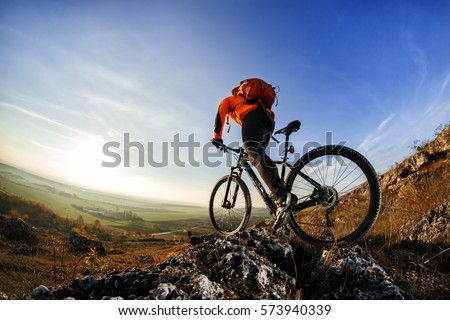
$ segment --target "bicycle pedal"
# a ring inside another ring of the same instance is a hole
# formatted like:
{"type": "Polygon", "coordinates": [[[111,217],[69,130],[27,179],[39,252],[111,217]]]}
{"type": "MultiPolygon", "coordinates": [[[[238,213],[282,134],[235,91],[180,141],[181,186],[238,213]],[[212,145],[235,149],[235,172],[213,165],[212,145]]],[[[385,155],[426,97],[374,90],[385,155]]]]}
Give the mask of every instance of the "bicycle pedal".
{"type": "Polygon", "coordinates": [[[277,217],[274,223],[272,228],[273,230],[277,230],[285,225],[287,221],[289,216],[289,212],[284,212],[277,216],[277,217]]]}

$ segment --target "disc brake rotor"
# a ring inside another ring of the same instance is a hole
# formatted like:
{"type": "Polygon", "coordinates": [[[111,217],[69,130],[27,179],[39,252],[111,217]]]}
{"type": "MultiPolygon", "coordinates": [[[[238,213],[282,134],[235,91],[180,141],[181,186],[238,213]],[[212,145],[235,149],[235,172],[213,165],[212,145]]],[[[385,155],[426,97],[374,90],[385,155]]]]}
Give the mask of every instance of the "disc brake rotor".
{"type": "Polygon", "coordinates": [[[333,187],[329,186],[321,186],[323,193],[324,191],[324,196],[322,201],[320,204],[324,207],[328,209],[332,209],[333,208],[337,205],[339,199],[337,190],[333,187]]]}

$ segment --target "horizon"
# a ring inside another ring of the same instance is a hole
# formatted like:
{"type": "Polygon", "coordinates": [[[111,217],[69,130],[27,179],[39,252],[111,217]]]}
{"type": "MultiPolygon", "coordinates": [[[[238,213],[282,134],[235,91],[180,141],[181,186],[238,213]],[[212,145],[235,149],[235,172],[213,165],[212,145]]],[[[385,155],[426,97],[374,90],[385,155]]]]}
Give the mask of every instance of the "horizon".
{"type": "MultiPolygon", "coordinates": [[[[432,140],[435,129],[450,122],[450,21],[450,2],[415,1],[363,3],[352,1],[259,1],[257,6],[252,2],[195,0],[191,1],[90,1],[62,2],[46,1],[0,2],[0,75],[0,162],[48,179],[114,194],[207,205],[212,187],[219,178],[229,172],[224,155],[218,155],[213,160],[223,161],[219,167],[208,166],[203,159],[215,150],[207,147],[213,133],[214,118],[219,104],[242,79],[259,76],[280,89],[278,106],[274,108],[278,129],[298,118],[303,126],[291,139],[296,149],[302,154],[308,146],[341,142],[361,152],[381,174],[410,154],[415,140],[432,140]],[[121,143],[116,154],[124,159],[125,134],[137,145],[128,154],[130,162],[107,168],[101,164],[113,160],[104,153],[104,144],[121,143]],[[264,24],[248,21],[248,12],[254,12],[264,24]],[[186,146],[192,135],[193,150],[186,146]],[[146,163],[141,166],[141,149],[146,163]],[[154,165],[147,164],[151,155],[154,165]],[[241,11],[230,10],[238,5],[241,11]]],[[[240,127],[232,122],[229,135],[224,129],[224,143],[240,142],[240,127]]],[[[256,205],[260,197],[253,197],[256,205]]]]}
{"type": "MultiPolygon", "coordinates": [[[[154,198],[142,197],[134,194],[120,193],[115,193],[111,191],[107,190],[98,189],[87,186],[74,184],[66,181],[54,179],[50,177],[38,174],[40,172],[33,172],[26,169],[15,166],[4,162],[0,162],[0,166],[2,165],[7,166],[13,169],[24,173],[35,177],[39,180],[44,180],[50,183],[50,184],[62,185],[69,188],[79,189],[79,191],[91,193],[96,194],[103,196],[117,198],[125,198],[125,200],[132,200],[137,202],[141,202],[147,204],[156,204],[160,205],[169,204],[173,206],[202,207],[201,204],[195,203],[183,202],[169,201],[171,200],[164,201],[154,198]]],[[[207,208],[207,204],[204,204],[203,208],[207,208]]],[[[53,187],[52,185],[48,186],[53,187]]],[[[21,177],[25,179],[27,178],[21,177]]]]}

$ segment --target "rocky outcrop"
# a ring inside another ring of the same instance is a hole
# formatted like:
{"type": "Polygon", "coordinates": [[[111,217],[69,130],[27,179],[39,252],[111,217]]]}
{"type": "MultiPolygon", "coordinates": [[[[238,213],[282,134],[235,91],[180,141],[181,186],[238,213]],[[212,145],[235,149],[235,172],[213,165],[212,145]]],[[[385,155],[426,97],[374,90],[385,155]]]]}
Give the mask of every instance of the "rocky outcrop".
{"type": "Polygon", "coordinates": [[[27,244],[21,244],[9,252],[9,254],[14,255],[33,256],[41,254],[48,252],[46,249],[41,248],[32,246],[28,246],[27,244]]]}
{"type": "Polygon", "coordinates": [[[287,299],[293,297],[296,283],[293,257],[294,251],[287,240],[276,238],[263,228],[252,229],[227,238],[211,235],[195,239],[196,243],[190,250],[157,265],[142,269],[135,269],[119,273],[111,273],[102,278],[90,276],[72,281],[69,286],[50,288],[50,296],[47,292],[42,296],[34,296],[34,298],[45,298],[60,299],[71,297],[78,299],[101,299],[107,297],[121,297],[127,299],[243,299],[287,299]]]}
{"type": "Polygon", "coordinates": [[[40,285],[32,290],[32,294],[31,295],[33,299],[47,299],[51,298],[51,293],[49,289],[45,286],[44,285],[40,285]]]}
{"type": "Polygon", "coordinates": [[[317,299],[403,299],[403,295],[380,265],[376,263],[370,254],[358,246],[334,251],[318,251],[312,255],[311,261],[301,261],[297,259],[306,259],[302,248],[292,246],[285,236],[273,235],[261,226],[252,230],[244,231],[230,237],[211,235],[192,239],[196,243],[187,251],[160,264],[141,269],[134,269],[119,273],[111,273],[102,278],[91,276],[74,280],[67,287],[55,287],[48,290],[36,289],[33,295],[34,299],[64,299],[69,297],[77,299],[110,299],[111,297],[129,299],[153,299],[158,300],[181,299],[294,299],[301,291],[303,297],[317,299]],[[309,265],[311,269],[304,269],[305,264],[309,265]]]}
{"type": "Polygon", "coordinates": [[[446,162],[450,161],[450,125],[447,125],[440,133],[436,135],[435,139],[421,146],[416,146],[415,148],[417,152],[404,160],[386,173],[381,176],[381,181],[382,190],[399,191],[410,182],[416,180],[420,176],[421,172],[425,171],[434,163],[438,161],[442,161],[446,162]]]}
{"type": "Polygon", "coordinates": [[[401,230],[401,236],[402,240],[448,246],[450,243],[450,202],[448,202],[411,221],[404,225],[401,230]]]}
{"type": "Polygon", "coordinates": [[[137,262],[142,263],[154,263],[155,261],[154,257],[150,255],[139,255],[135,257],[137,262]]]}
{"type": "Polygon", "coordinates": [[[369,252],[358,246],[354,246],[347,248],[341,248],[336,250],[324,251],[318,257],[315,264],[311,269],[307,282],[308,286],[303,289],[307,299],[341,299],[364,300],[395,299],[404,299],[405,295],[400,288],[395,285],[392,278],[385,271],[373,258],[369,252]]]}
{"type": "Polygon", "coordinates": [[[0,234],[6,239],[10,241],[29,244],[34,244],[38,243],[38,238],[35,234],[33,227],[21,219],[16,217],[10,218],[0,215],[0,234]]]}
{"type": "Polygon", "coordinates": [[[76,232],[72,231],[69,236],[67,244],[69,249],[74,252],[88,252],[92,249],[94,249],[95,250],[97,254],[103,255],[105,254],[105,250],[104,246],[102,242],[98,240],[90,239],[76,232]]]}

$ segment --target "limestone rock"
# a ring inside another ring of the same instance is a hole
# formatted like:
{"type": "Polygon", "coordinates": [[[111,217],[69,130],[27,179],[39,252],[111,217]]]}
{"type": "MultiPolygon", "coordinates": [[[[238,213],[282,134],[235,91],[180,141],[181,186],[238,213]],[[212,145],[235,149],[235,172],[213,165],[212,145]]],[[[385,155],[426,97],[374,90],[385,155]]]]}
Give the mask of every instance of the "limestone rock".
{"type": "Polygon", "coordinates": [[[311,295],[309,298],[316,299],[359,299],[363,300],[396,299],[405,299],[404,294],[401,289],[396,286],[393,281],[386,272],[373,258],[369,252],[358,246],[354,246],[347,248],[342,248],[332,251],[323,251],[322,255],[318,258],[316,266],[312,268],[310,276],[311,283],[308,289],[311,295]]]}
{"type": "Polygon", "coordinates": [[[34,244],[38,243],[38,238],[35,234],[32,226],[27,223],[21,219],[16,217],[10,218],[0,215],[0,234],[8,240],[21,243],[34,244]]]}
{"type": "Polygon", "coordinates": [[[72,231],[69,236],[68,241],[68,246],[71,251],[76,252],[88,252],[91,248],[96,250],[97,253],[101,255],[105,254],[105,249],[102,242],[98,240],[96,240],[90,239],[76,232],[72,231]]]}
{"type": "Polygon", "coordinates": [[[438,245],[448,246],[450,243],[450,202],[448,202],[411,221],[404,225],[401,230],[401,237],[403,240],[414,241],[419,241],[423,243],[430,243],[438,245]]]}

